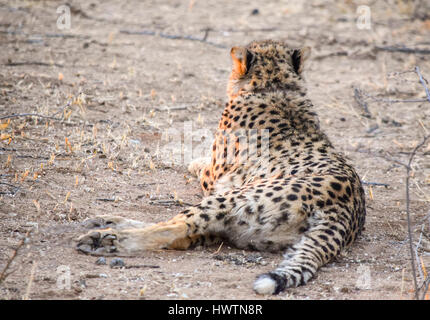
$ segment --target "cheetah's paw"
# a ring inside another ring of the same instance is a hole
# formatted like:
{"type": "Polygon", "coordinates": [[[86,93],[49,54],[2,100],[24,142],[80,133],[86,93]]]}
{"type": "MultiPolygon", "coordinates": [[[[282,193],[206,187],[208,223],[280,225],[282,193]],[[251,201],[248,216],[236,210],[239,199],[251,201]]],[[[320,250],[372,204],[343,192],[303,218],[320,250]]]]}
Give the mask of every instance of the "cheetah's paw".
{"type": "Polygon", "coordinates": [[[190,163],[188,167],[188,171],[193,175],[200,178],[203,170],[206,167],[210,164],[210,158],[208,157],[202,157],[194,160],[190,163]]]}
{"type": "Polygon", "coordinates": [[[93,230],[82,236],[77,239],[78,243],[76,249],[81,252],[92,255],[102,255],[106,256],[115,255],[121,254],[120,235],[115,230],[109,229],[103,230],[93,230]]]}

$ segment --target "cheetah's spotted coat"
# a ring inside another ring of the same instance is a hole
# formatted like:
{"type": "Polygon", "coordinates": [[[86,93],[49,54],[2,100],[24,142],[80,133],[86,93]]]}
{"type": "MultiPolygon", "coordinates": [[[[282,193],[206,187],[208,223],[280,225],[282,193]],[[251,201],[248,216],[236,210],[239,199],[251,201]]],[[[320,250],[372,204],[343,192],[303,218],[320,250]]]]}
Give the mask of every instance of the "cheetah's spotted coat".
{"type": "Polygon", "coordinates": [[[144,250],[159,249],[187,249],[198,244],[213,243],[222,239],[239,248],[267,251],[287,251],[284,261],[274,270],[258,277],[253,289],[260,294],[276,294],[289,287],[306,283],[319,268],[352,243],[363,228],[365,217],[364,193],[358,176],[342,155],[336,152],[326,135],[320,130],[317,116],[313,110],[312,102],[307,98],[302,75],[303,64],[309,53],[309,48],[292,49],[282,42],[267,40],[232,49],[233,68],[228,87],[229,100],[222,115],[214,143],[211,160],[192,162],[188,169],[199,176],[205,197],[200,204],[188,208],[170,220],[146,227],[140,222],[112,216],[101,216],[88,222],[90,226],[100,226],[106,228],[94,230],[79,238],[78,249],[86,253],[104,255],[138,254],[144,250]]]}

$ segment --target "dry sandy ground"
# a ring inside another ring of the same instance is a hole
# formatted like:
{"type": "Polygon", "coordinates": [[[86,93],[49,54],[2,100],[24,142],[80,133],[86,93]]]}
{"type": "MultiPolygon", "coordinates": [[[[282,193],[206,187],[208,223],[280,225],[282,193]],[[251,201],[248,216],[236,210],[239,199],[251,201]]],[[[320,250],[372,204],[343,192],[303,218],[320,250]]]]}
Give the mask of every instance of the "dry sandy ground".
{"type": "MultiPolygon", "coordinates": [[[[109,213],[150,222],[158,222],[171,217],[181,210],[180,202],[197,203],[201,197],[198,182],[190,177],[183,162],[173,163],[160,156],[173,129],[184,130],[184,124],[192,122],[196,150],[211,138],[202,141],[201,133],[211,134],[216,127],[226,99],[225,90],[230,68],[229,48],[257,39],[285,39],[293,45],[312,46],[312,55],[306,67],[308,87],[324,129],[337,147],[349,157],[364,181],[382,183],[389,186],[366,186],[368,216],[364,233],[349,251],[322,269],[309,284],[266,299],[410,299],[413,287],[408,248],[405,191],[405,169],[397,163],[375,156],[380,152],[405,162],[414,148],[430,128],[430,103],[389,103],[380,99],[424,99],[426,94],[413,69],[418,65],[424,77],[430,79],[429,54],[384,51],[375,48],[398,45],[429,50],[430,20],[416,4],[400,1],[367,1],[371,11],[370,30],[357,28],[357,1],[265,1],[251,3],[246,1],[92,1],[68,1],[71,12],[70,29],[61,29],[67,21],[60,19],[62,1],[0,1],[0,117],[20,113],[35,113],[63,120],[29,117],[0,120],[0,272],[5,268],[16,247],[26,238],[6,273],[7,277],[0,285],[0,299],[262,299],[252,291],[252,283],[256,276],[273,268],[281,259],[281,255],[237,250],[226,246],[182,252],[169,251],[149,252],[137,258],[123,258],[126,268],[110,268],[111,257],[105,265],[96,265],[97,258],[75,252],[73,238],[85,231],[80,224],[86,218],[109,213]],[[367,114],[354,98],[355,87],[374,97],[362,96],[371,114],[367,114]]],[[[429,271],[430,144],[425,144],[414,159],[411,183],[411,214],[415,243],[421,238],[418,256],[429,271]]]]}

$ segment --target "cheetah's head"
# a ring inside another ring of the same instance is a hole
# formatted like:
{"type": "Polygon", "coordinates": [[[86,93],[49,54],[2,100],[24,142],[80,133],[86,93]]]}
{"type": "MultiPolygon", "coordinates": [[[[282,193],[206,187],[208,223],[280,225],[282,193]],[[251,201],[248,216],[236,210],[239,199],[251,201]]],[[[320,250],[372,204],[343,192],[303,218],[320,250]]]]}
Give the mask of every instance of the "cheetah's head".
{"type": "Polygon", "coordinates": [[[228,94],[231,99],[242,93],[251,92],[258,92],[270,90],[303,90],[301,74],[303,70],[303,63],[309,57],[310,51],[309,47],[299,49],[295,48],[290,48],[285,42],[269,40],[252,42],[245,47],[233,47],[231,50],[231,55],[233,62],[233,66],[227,90],[228,94]]]}

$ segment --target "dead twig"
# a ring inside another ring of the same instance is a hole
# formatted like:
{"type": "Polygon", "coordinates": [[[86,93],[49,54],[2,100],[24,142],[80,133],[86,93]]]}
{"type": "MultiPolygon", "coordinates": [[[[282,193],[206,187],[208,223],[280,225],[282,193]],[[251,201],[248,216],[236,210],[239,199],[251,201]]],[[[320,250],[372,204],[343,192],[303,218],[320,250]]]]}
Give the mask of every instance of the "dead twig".
{"type": "Polygon", "coordinates": [[[344,56],[348,56],[348,52],[346,51],[335,51],[337,52],[332,52],[324,54],[319,55],[314,57],[314,60],[321,60],[330,57],[344,56]]]}
{"type": "Polygon", "coordinates": [[[192,206],[192,204],[178,200],[174,200],[167,199],[165,200],[154,200],[149,202],[149,204],[153,205],[170,206],[174,205],[177,206],[192,206]]]}
{"type": "MultiPolygon", "coordinates": [[[[417,152],[421,147],[425,145],[428,140],[430,140],[430,134],[425,136],[421,142],[414,148],[410,154],[408,161],[406,163],[391,157],[382,154],[378,154],[367,151],[366,153],[379,157],[391,162],[398,164],[406,169],[405,189],[406,199],[406,206],[407,224],[409,243],[410,257],[414,283],[415,293],[415,299],[419,300],[419,291],[415,263],[415,252],[413,246],[413,239],[410,214],[410,187],[409,189],[411,173],[413,170],[412,166],[412,162],[417,152]]],[[[363,152],[362,150],[358,152],[363,152]]]]}
{"type": "Polygon", "coordinates": [[[0,274],[0,284],[14,271],[7,273],[6,272],[11,264],[16,257],[20,248],[24,245],[25,241],[28,237],[31,231],[32,230],[29,230],[24,237],[20,242],[16,248],[13,252],[11,256],[8,260],[5,266],[0,274]]]}
{"type": "Polygon", "coordinates": [[[15,66],[26,66],[30,65],[41,66],[49,66],[47,67],[53,66],[60,67],[64,67],[64,65],[55,63],[49,63],[34,61],[26,61],[22,62],[8,62],[5,64],[3,65],[12,67],[15,66]]]}
{"type": "Polygon", "coordinates": [[[238,29],[234,29],[230,28],[223,30],[218,30],[212,29],[212,31],[215,31],[225,33],[242,33],[261,32],[271,32],[279,30],[278,28],[272,27],[268,27],[266,28],[254,28],[238,29]]]}
{"type": "Polygon", "coordinates": [[[430,49],[426,49],[410,48],[403,46],[375,46],[375,49],[381,51],[398,52],[416,54],[430,54],[430,49]]]}
{"type": "Polygon", "coordinates": [[[200,42],[219,48],[223,48],[221,49],[227,48],[227,46],[209,41],[207,41],[207,39],[209,31],[207,28],[203,37],[201,38],[189,35],[180,35],[168,34],[161,32],[157,32],[150,30],[137,31],[125,30],[124,29],[119,31],[120,33],[125,34],[134,35],[138,35],[157,36],[163,38],[175,40],[187,40],[200,42]]]}
{"type": "MultiPolygon", "coordinates": [[[[406,170],[405,188],[406,200],[407,229],[410,254],[410,259],[413,277],[414,285],[414,292],[416,300],[420,299],[419,293],[424,286],[424,292],[421,298],[425,298],[430,283],[429,276],[425,280],[422,286],[418,289],[418,283],[417,279],[415,263],[416,258],[419,265],[417,250],[417,247],[415,251],[412,244],[414,244],[413,239],[410,211],[410,190],[409,186],[410,184],[411,172],[413,172],[412,163],[415,156],[419,149],[425,145],[430,138],[430,134],[426,134],[420,143],[417,144],[410,154],[407,163],[386,155],[380,154],[376,154],[376,156],[383,158],[391,162],[393,162],[405,168],[406,170]]],[[[427,85],[427,82],[422,75],[418,66],[416,66],[414,70],[418,76],[419,80],[425,91],[426,95],[426,99],[419,102],[430,102],[430,91],[427,85]]],[[[421,275],[422,274],[421,269],[419,269],[421,275]]],[[[406,102],[405,100],[400,102],[406,102]]],[[[420,244],[421,237],[419,242],[420,244]]]]}
{"type": "Polygon", "coordinates": [[[0,195],[10,195],[15,196],[20,189],[20,187],[18,186],[13,185],[8,183],[2,182],[0,182],[0,185],[5,185],[11,188],[12,189],[14,190],[12,191],[4,192],[0,192],[0,195]]]}
{"type": "Polygon", "coordinates": [[[415,72],[416,72],[419,78],[420,83],[421,83],[424,88],[427,98],[427,99],[430,103],[430,93],[429,89],[426,84],[427,81],[425,80],[424,79],[422,75],[418,66],[415,67],[415,72]]]}
{"type": "Polygon", "coordinates": [[[382,186],[386,188],[389,187],[389,184],[374,182],[361,181],[363,185],[379,186],[382,186]]]}
{"type": "Polygon", "coordinates": [[[371,95],[367,93],[362,90],[362,94],[368,98],[372,99],[373,101],[389,103],[389,104],[398,103],[416,103],[425,102],[428,100],[426,99],[392,99],[378,98],[371,95]]]}
{"type": "Polygon", "coordinates": [[[28,300],[30,295],[32,286],[34,279],[35,272],[38,264],[37,262],[33,262],[33,266],[30,273],[29,279],[26,290],[24,297],[23,295],[23,300],[28,300]]]}
{"type": "Polygon", "coordinates": [[[42,115],[35,113],[24,113],[20,114],[17,114],[2,116],[1,115],[0,120],[17,118],[22,117],[37,117],[41,118],[54,120],[59,121],[63,121],[63,119],[50,116],[42,115]]]}
{"type": "Polygon", "coordinates": [[[160,266],[158,265],[147,265],[143,264],[145,265],[127,265],[126,264],[125,269],[138,268],[154,268],[152,269],[160,268],[160,266]]]}
{"type": "Polygon", "coordinates": [[[409,186],[410,178],[412,169],[411,164],[416,153],[427,141],[430,137],[430,134],[424,137],[421,143],[420,143],[415,147],[410,156],[407,165],[404,165],[406,169],[406,209],[407,217],[408,233],[410,250],[411,258],[411,265],[413,274],[415,291],[415,299],[419,300],[419,291],[417,283],[416,273],[415,266],[415,261],[413,245],[413,237],[411,229],[410,212],[410,205],[409,186]]]}
{"type": "Polygon", "coordinates": [[[354,88],[354,97],[359,106],[361,106],[364,112],[364,116],[368,118],[371,118],[372,116],[368,108],[368,105],[366,101],[364,101],[363,97],[362,90],[358,89],[359,88],[354,88]]]}
{"type": "Polygon", "coordinates": [[[30,39],[31,41],[35,41],[34,38],[43,38],[43,37],[50,38],[62,38],[67,39],[71,38],[86,39],[90,39],[90,37],[86,35],[69,34],[55,33],[36,34],[32,34],[26,33],[20,30],[15,30],[11,31],[7,30],[0,30],[0,34],[15,35],[21,35],[27,37],[31,37],[34,39],[30,39]]]}
{"type": "Polygon", "coordinates": [[[430,280],[430,276],[428,276],[426,280],[424,282],[422,288],[424,288],[424,291],[423,289],[421,300],[424,300],[426,297],[427,292],[429,291],[430,280]]]}
{"type": "Polygon", "coordinates": [[[71,106],[72,101],[67,101],[69,102],[65,105],[59,110],[54,114],[51,116],[53,117],[57,116],[59,114],[64,113],[64,110],[69,107],[71,106]]]}
{"type": "Polygon", "coordinates": [[[118,200],[115,198],[97,198],[96,201],[109,202],[114,202],[118,200]]]}

